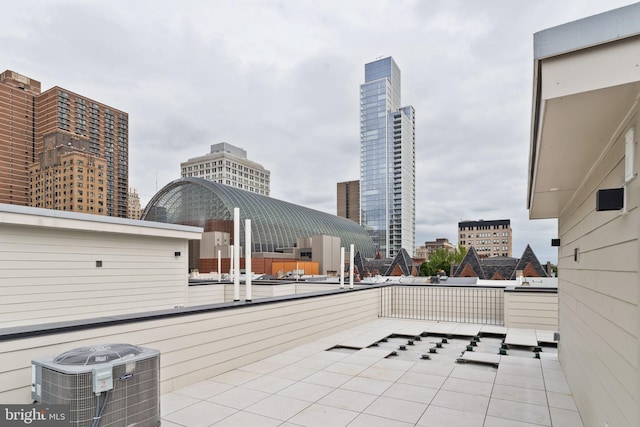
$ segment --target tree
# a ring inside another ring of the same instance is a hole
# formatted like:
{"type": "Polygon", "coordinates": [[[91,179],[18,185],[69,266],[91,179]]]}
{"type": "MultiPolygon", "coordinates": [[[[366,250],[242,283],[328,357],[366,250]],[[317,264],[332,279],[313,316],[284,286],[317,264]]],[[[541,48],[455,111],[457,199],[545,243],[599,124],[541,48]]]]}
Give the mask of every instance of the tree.
{"type": "Polygon", "coordinates": [[[452,265],[459,265],[466,254],[466,248],[460,245],[454,252],[444,248],[439,248],[430,254],[429,261],[425,262],[420,265],[420,276],[433,276],[437,275],[439,271],[444,272],[444,275],[449,275],[450,270],[452,265]]]}

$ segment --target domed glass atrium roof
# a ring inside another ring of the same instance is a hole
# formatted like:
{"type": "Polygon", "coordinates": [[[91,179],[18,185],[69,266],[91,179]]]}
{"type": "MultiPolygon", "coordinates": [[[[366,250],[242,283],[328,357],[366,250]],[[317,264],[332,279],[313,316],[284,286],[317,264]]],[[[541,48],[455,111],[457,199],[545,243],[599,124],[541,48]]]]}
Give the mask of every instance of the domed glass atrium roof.
{"type": "MultiPolygon", "coordinates": [[[[351,243],[364,257],[373,257],[375,251],[373,241],[362,227],[354,221],[272,198],[199,178],[190,177],[176,180],[168,184],[153,197],[145,209],[141,219],[145,220],[203,227],[207,231],[225,231],[233,234],[229,224],[233,222],[233,208],[237,206],[240,210],[241,230],[245,219],[251,219],[252,232],[251,237],[253,252],[275,252],[282,248],[294,247],[298,238],[322,234],[341,238],[341,245],[348,249],[351,243]]],[[[244,248],[244,232],[240,232],[240,243],[244,248]]]]}

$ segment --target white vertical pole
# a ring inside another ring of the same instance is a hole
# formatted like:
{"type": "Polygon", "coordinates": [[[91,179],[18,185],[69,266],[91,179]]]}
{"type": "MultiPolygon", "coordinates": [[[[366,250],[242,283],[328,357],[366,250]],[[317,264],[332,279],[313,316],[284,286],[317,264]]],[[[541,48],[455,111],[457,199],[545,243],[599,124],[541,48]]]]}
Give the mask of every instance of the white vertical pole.
{"type": "Polygon", "coordinates": [[[350,244],[350,256],[349,277],[349,288],[353,290],[354,284],[354,244],[350,244]]]}
{"type": "Polygon", "coordinates": [[[230,245],[229,251],[230,249],[230,256],[229,254],[230,259],[230,263],[229,272],[231,279],[232,280],[233,280],[234,272],[234,245],[230,245]]]}
{"type": "Polygon", "coordinates": [[[340,255],[340,270],[339,274],[340,280],[340,288],[343,289],[344,287],[344,282],[345,252],[345,248],[341,246],[340,255]]]}
{"type": "Polygon", "coordinates": [[[240,301],[240,223],[239,225],[240,217],[239,208],[234,207],[234,274],[234,301],[240,301]]]}
{"type": "Polygon", "coordinates": [[[245,286],[246,295],[245,300],[250,302],[252,299],[252,291],[251,287],[252,283],[251,243],[251,219],[245,219],[245,269],[246,273],[245,286]]]}
{"type": "Polygon", "coordinates": [[[222,281],[221,280],[221,250],[218,250],[217,253],[217,257],[218,269],[217,267],[218,275],[218,282],[222,281]]]}

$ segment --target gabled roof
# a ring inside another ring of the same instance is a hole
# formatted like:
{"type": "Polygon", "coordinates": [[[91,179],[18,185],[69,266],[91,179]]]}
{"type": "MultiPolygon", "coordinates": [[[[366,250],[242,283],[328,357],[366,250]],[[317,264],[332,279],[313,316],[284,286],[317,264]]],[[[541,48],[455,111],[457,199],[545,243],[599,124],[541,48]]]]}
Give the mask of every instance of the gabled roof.
{"type": "Polygon", "coordinates": [[[522,270],[525,277],[548,277],[546,271],[537,258],[530,245],[527,245],[520,259],[508,257],[501,257],[479,258],[475,249],[471,247],[454,273],[452,277],[476,277],[480,279],[499,280],[516,280],[516,272],[522,270]]]}
{"type": "Polygon", "coordinates": [[[530,245],[527,245],[524,252],[522,256],[515,267],[511,276],[511,280],[516,280],[516,272],[519,270],[525,271],[524,272],[525,277],[547,277],[546,270],[542,266],[537,258],[530,245]]]}
{"type": "Polygon", "coordinates": [[[491,257],[481,259],[481,265],[487,279],[494,280],[506,280],[510,278],[518,262],[518,258],[506,257],[491,257]]]}
{"type": "Polygon", "coordinates": [[[365,268],[366,258],[362,255],[360,251],[357,251],[354,256],[354,266],[356,270],[355,273],[356,274],[360,275],[360,277],[363,277],[363,272],[364,274],[365,268]]]}
{"type": "Polygon", "coordinates": [[[359,251],[354,254],[354,266],[357,270],[358,274],[363,277],[367,274],[379,274],[383,276],[408,276],[417,275],[417,269],[414,264],[413,260],[405,249],[401,249],[394,259],[388,258],[380,258],[377,256],[373,259],[367,260],[359,251]]]}
{"type": "Polygon", "coordinates": [[[476,251],[474,247],[470,247],[466,254],[461,263],[457,268],[454,274],[454,277],[477,277],[481,279],[485,279],[485,275],[478,256],[476,251]],[[470,275],[473,273],[475,276],[470,275]]]}
{"type": "Polygon", "coordinates": [[[411,276],[413,271],[413,260],[405,249],[401,249],[396,256],[391,264],[385,272],[384,276],[393,276],[397,275],[398,268],[402,275],[407,276],[411,276]]]}

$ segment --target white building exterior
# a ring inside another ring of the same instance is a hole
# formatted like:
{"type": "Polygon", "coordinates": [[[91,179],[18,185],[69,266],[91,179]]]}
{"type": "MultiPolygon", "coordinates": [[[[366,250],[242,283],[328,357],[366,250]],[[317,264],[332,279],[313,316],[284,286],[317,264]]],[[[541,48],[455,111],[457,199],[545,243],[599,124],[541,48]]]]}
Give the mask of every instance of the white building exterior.
{"type": "Polygon", "coordinates": [[[266,170],[261,164],[248,160],[246,151],[228,143],[223,142],[211,145],[210,153],[200,157],[192,158],[181,164],[181,177],[196,177],[263,195],[270,196],[270,171],[266,170]]]}
{"type": "Polygon", "coordinates": [[[528,203],[531,218],[557,218],[560,243],[558,256],[559,302],[559,358],[585,427],[619,426],[640,426],[640,277],[639,208],[640,182],[637,176],[640,162],[637,140],[640,135],[640,2],[632,5],[539,32],[534,37],[534,87],[529,174],[528,203]],[[625,192],[620,204],[613,210],[596,210],[599,190],[621,189],[625,192]]]}
{"type": "Polygon", "coordinates": [[[0,203],[0,328],[91,318],[171,308],[188,303],[188,241],[201,239],[201,228],[10,205],[0,203]]]}

